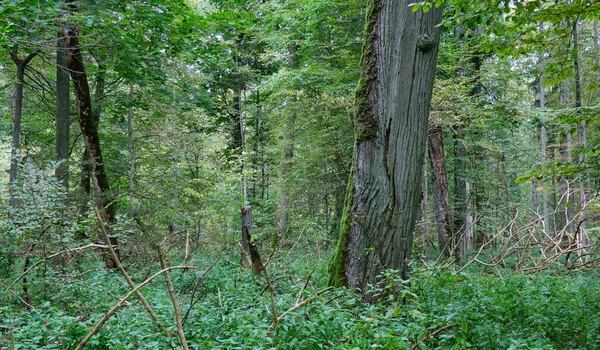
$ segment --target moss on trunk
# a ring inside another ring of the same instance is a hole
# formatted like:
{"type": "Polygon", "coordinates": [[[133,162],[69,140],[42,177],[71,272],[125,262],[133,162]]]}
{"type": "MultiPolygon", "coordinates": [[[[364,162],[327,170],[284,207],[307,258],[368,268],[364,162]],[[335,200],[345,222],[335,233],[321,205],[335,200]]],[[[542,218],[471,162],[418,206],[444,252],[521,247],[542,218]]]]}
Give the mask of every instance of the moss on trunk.
{"type": "Polygon", "coordinates": [[[352,224],[351,215],[351,209],[354,193],[354,182],[353,178],[354,172],[353,168],[350,173],[350,176],[347,188],[342,218],[341,219],[339,237],[335,252],[329,264],[329,272],[330,276],[329,281],[329,286],[340,287],[347,285],[347,280],[345,272],[345,263],[347,256],[349,232],[352,224]]]}

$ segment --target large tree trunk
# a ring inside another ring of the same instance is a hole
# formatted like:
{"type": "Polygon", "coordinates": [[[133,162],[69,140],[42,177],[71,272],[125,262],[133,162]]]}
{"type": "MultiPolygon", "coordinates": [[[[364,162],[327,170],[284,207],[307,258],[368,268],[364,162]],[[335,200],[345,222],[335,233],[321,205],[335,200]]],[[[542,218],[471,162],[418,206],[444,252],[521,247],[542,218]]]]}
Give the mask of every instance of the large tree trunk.
{"type": "Polygon", "coordinates": [[[415,224],[418,217],[421,197],[422,171],[425,156],[428,118],[439,42],[439,30],[436,26],[441,20],[441,8],[434,8],[425,14],[420,10],[414,13],[409,5],[412,1],[370,0],[368,4],[361,77],[356,96],[357,108],[355,122],[356,139],[354,153],[353,169],[350,178],[337,248],[330,267],[330,285],[349,286],[359,289],[370,302],[379,297],[369,291],[369,285],[376,285],[382,272],[387,269],[397,270],[402,278],[407,279],[415,224]]]}
{"type": "MultiPolygon", "coordinates": [[[[72,28],[65,33],[65,47],[67,54],[67,65],[74,85],[77,104],[77,112],[82,136],[85,144],[87,160],[89,161],[92,181],[95,191],[98,195],[95,199],[95,204],[101,213],[103,220],[109,223],[114,222],[114,208],[109,197],[110,188],[107,175],[105,169],[101,149],[97,123],[94,118],[92,111],[92,107],[90,91],[77,30],[72,28]]],[[[106,256],[105,261],[107,268],[115,268],[116,264],[112,257],[106,256]]],[[[111,244],[116,245],[117,241],[111,238],[111,244]]]]}
{"type": "Polygon", "coordinates": [[[429,157],[434,188],[434,203],[438,236],[438,241],[440,249],[440,253],[445,259],[450,258],[456,248],[456,239],[453,234],[452,217],[452,211],[450,205],[448,180],[446,171],[442,129],[440,125],[432,125],[429,131],[429,157]]]}
{"type": "MultiPolygon", "coordinates": [[[[69,158],[70,126],[70,83],[69,74],[67,70],[67,60],[63,41],[59,40],[57,45],[56,76],[56,159],[63,162],[57,170],[56,174],[58,180],[67,192],[69,188],[69,167],[68,162],[69,158]]],[[[59,32],[59,39],[63,36],[59,32]]]]}
{"type": "Polygon", "coordinates": [[[13,189],[17,182],[21,143],[21,132],[23,101],[23,91],[25,72],[26,67],[37,54],[37,52],[33,52],[23,59],[19,58],[17,49],[10,51],[11,60],[15,63],[17,70],[15,85],[15,94],[13,112],[12,110],[13,127],[11,160],[9,178],[9,182],[11,186],[11,192],[10,201],[11,205],[16,205],[16,199],[13,189]]]}

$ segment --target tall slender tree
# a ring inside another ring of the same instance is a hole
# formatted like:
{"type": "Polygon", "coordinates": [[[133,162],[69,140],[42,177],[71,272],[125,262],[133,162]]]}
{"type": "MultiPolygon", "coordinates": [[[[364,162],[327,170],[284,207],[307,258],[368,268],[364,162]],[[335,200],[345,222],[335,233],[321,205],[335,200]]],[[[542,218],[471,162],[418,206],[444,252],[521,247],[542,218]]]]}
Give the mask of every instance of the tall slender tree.
{"type": "Polygon", "coordinates": [[[57,178],[61,183],[67,192],[69,188],[69,168],[68,164],[69,156],[70,126],[70,85],[69,74],[67,70],[67,60],[61,33],[59,33],[59,39],[57,43],[56,66],[56,159],[63,162],[57,170],[57,178]]]}
{"type": "MultiPolygon", "coordinates": [[[[25,82],[25,71],[27,66],[38,53],[38,51],[31,52],[24,58],[20,58],[17,47],[9,52],[11,58],[15,64],[17,69],[15,85],[14,86],[15,92],[12,113],[13,125],[11,160],[9,178],[9,182],[11,186],[15,186],[17,181],[18,175],[19,161],[21,145],[21,131],[22,121],[23,99],[23,89],[25,82]]],[[[11,193],[11,204],[16,204],[16,199],[12,190],[11,193]]]]}

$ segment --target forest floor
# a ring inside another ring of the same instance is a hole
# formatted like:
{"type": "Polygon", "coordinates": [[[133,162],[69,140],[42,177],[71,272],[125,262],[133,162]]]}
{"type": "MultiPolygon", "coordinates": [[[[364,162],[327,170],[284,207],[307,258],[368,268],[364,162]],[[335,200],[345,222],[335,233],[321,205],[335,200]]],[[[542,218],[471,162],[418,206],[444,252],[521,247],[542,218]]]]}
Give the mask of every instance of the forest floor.
{"type": "MultiPolygon", "coordinates": [[[[396,284],[397,297],[390,296],[377,304],[366,304],[354,293],[345,289],[327,290],[327,254],[320,260],[311,248],[297,248],[290,254],[285,253],[268,265],[276,311],[279,317],[291,308],[321,291],[318,297],[282,317],[276,328],[269,333],[273,323],[271,293],[263,275],[257,277],[233,264],[239,259],[236,255],[193,259],[185,264],[197,266],[197,270],[173,270],[171,274],[181,309],[187,341],[191,349],[368,349],[587,349],[600,348],[600,277],[598,271],[574,273],[558,270],[529,275],[504,271],[503,275],[483,273],[474,266],[460,273],[442,269],[430,270],[414,265],[410,286],[396,284]]],[[[31,274],[28,281],[31,309],[27,310],[16,295],[23,296],[22,284],[18,283],[0,301],[0,349],[73,349],[92,327],[130,290],[120,273],[104,270],[99,260],[88,259],[85,263],[74,264],[64,271],[42,266],[31,274]]],[[[169,332],[160,331],[134,295],[91,339],[85,349],[180,349],[171,303],[164,279],[160,277],[141,290],[169,332]]],[[[129,264],[125,260],[124,265],[138,283],[159,270],[157,265],[149,262],[129,264]]],[[[3,289],[15,278],[5,270],[0,273],[3,289]]]]}

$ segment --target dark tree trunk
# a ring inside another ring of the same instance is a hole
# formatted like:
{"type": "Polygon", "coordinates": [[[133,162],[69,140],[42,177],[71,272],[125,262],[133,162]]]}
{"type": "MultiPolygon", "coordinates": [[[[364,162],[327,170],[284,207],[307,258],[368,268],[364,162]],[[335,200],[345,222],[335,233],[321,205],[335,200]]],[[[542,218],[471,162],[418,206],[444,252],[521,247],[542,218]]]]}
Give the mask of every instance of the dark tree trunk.
{"type": "Polygon", "coordinates": [[[434,190],[434,203],[440,253],[445,259],[450,258],[456,248],[456,242],[453,234],[452,217],[452,211],[450,205],[448,180],[446,171],[442,129],[440,125],[432,125],[429,131],[429,157],[434,190]]]}
{"type": "Polygon", "coordinates": [[[409,5],[412,1],[369,0],[362,61],[361,77],[356,96],[355,141],[353,168],[350,178],[337,248],[330,266],[330,284],[337,286],[350,286],[362,292],[366,300],[373,301],[381,297],[370,292],[369,285],[376,285],[382,272],[387,269],[397,270],[402,278],[407,279],[413,240],[413,233],[420,210],[423,163],[425,159],[427,128],[439,41],[439,30],[436,26],[441,20],[441,8],[434,8],[424,14],[421,10],[413,13],[409,5]]]}
{"type": "Polygon", "coordinates": [[[263,269],[263,265],[261,257],[258,249],[256,245],[252,240],[252,211],[250,208],[242,207],[241,211],[242,219],[242,238],[241,242],[243,251],[242,254],[242,262],[243,266],[247,266],[251,265],[253,273],[257,275],[261,273],[263,269]]]}
{"type": "MultiPolygon", "coordinates": [[[[95,76],[95,88],[93,100],[93,110],[92,110],[94,122],[99,126],[101,117],[102,105],[102,101],[104,97],[106,80],[105,73],[105,68],[102,62],[96,54],[95,59],[98,66],[98,71],[95,76]]],[[[80,190],[82,199],[81,208],[82,212],[86,211],[91,192],[91,164],[87,156],[87,151],[84,147],[82,158],[80,181],[80,190]]]]}
{"type": "Polygon", "coordinates": [[[11,186],[11,194],[10,201],[11,205],[16,205],[16,200],[13,189],[16,184],[18,177],[18,172],[21,143],[21,128],[22,120],[23,98],[23,91],[25,72],[26,67],[37,54],[37,52],[33,52],[23,59],[19,58],[17,50],[10,51],[10,55],[17,68],[15,87],[15,94],[13,112],[12,110],[13,127],[11,160],[9,178],[9,182],[11,186]]]}
{"type": "MultiPolygon", "coordinates": [[[[114,222],[114,208],[109,197],[110,188],[103,161],[97,123],[94,118],[92,111],[92,105],[90,91],[77,31],[74,27],[65,33],[65,46],[67,54],[67,65],[74,85],[77,104],[77,110],[80,127],[86,149],[86,153],[87,159],[90,165],[92,182],[95,190],[98,195],[95,200],[95,204],[101,213],[102,219],[108,223],[114,222]]],[[[111,257],[106,257],[105,261],[107,268],[115,268],[116,264],[111,257]]],[[[111,238],[111,243],[116,246],[117,241],[111,238]]]]}
{"type": "MultiPolygon", "coordinates": [[[[57,45],[56,90],[56,159],[63,162],[57,170],[56,174],[58,180],[67,192],[69,188],[69,167],[68,162],[69,158],[70,126],[70,83],[69,74],[67,70],[67,60],[63,40],[59,40],[57,45]]],[[[59,38],[63,36],[59,33],[59,38]]]]}

